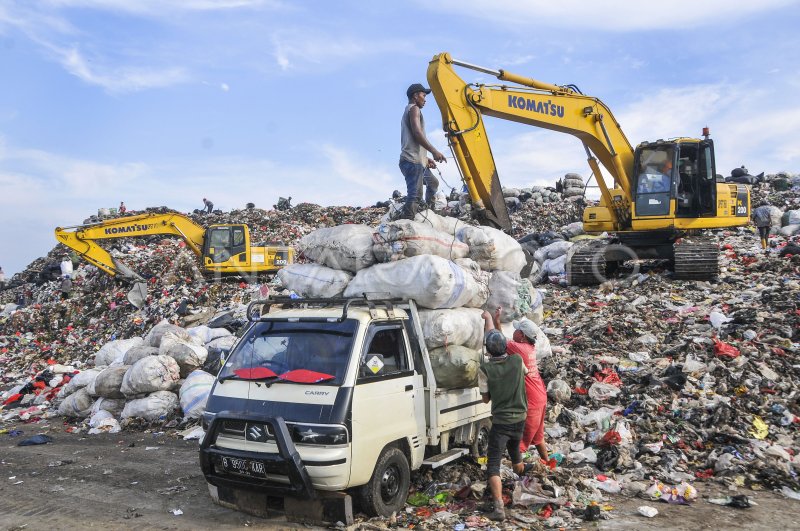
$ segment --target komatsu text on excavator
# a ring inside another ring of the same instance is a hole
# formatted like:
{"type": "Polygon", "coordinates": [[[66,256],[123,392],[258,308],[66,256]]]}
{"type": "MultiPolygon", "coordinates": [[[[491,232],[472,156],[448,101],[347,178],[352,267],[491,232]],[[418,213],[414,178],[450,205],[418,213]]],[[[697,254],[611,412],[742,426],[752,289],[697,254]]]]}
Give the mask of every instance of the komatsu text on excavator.
{"type": "Polygon", "coordinates": [[[293,262],[294,252],[292,246],[274,245],[251,246],[250,230],[246,224],[217,224],[204,228],[186,216],[175,212],[155,213],[119,217],[96,223],[55,229],[55,236],[59,242],[75,250],[81,257],[110,275],[137,280],[140,276],[121,262],[113,258],[109,252],[98,244],[98,240],[159,235],[173,235],[182,238],[186,244],[200,259],[204,270],[212,274],[254,275],[273,272],[293,262]]]}
{"type": "Polygon", "coordinates": [[[455,60],[447,52],[434,56],[428,67],[427,78],[442,115],[444,129],[480,222],[510,231],[511,225],[482,116],[490,116],[573,135],[582,142],[591,169],[601,193],[599,204],[585,209],[583,217],[584,230],[588,233],[608,233],[612,236],[576,246],[567,263],[568,281],[572,284],[592,284],[604,280],[607,269],[632,258],[665,258],[673,261],[675,278],[710,279],[718,274],[718,248],[715,242],[695,235],[696,230],[747,225],[750,214],[750,191],[746,185],[717,183],[713,142],[704,128],[703,138],[679,138],[640,143],[634,150],[608,107],[599,99],[585,95],[574,85],[554,85],[500,70],[494,70],[455,60]],[[492,75],[509,85],[468,84],[455,73],[454,65],[492,75]],[[601,165],[614,181],[610,184],[600,169],[601,165]]]}

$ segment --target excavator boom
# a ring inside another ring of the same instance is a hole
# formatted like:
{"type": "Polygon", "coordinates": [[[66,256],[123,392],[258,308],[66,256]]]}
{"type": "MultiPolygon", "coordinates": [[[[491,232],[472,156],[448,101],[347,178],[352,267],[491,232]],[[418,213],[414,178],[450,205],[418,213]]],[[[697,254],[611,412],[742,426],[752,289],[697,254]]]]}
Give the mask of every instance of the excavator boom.
{"type": "Polygon", "coordinates": [[[598,99],[581,94],[576,88],[553,85],[500,70],[492,70],[455,60],[446,52],[434,57],[428,68],[427,77],[442,115],[443,125],[473,202],[479,211],[485,208],[487,218],[505,230],[511,227],[483,121],[485,115],[570,134],[581,140],[596,176],[605,203],[611,205],[614,201],[609,187],[598,170],[597,158],[623,192],[629,204],[634,156],[634,151],[609,108],[598,99]],[[492,75],[516,86],[500,85],[468,84],[454,71],[453,66],[460,66],[492,75]]]}
{"type": "Polygon", "coordinates": [[[201,258],[204,241],[205,229],[186,216],[178,213],[157,214],[149,213],[145,214],[116,218],[96,223],[55,229],[55,235],[58,241],[74,250],[86,260],[112,276],[119,275],[126,278],[136,278],[138,275],[116,260],[96,242],[99,240],[156,235],[173,235],[181,237],[197,256],[201,258]]]}

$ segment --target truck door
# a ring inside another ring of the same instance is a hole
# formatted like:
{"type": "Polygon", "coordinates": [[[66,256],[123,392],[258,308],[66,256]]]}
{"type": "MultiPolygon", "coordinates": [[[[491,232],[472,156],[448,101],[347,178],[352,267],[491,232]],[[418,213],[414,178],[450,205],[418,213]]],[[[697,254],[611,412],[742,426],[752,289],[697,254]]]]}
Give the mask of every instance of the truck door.
{"type": "Polygon", "coordinates": [[[407,341],[402,322],[372,323],[366,333],[363,350],[361,354],[356,384],[353,391],[352,408],[353,455],[363,457],[364,469],[359,469],[358,460],[354,460],[351,481],[358,485],[359,479],[367,480],[372,472],[372,468],[385,444],[399,439],[414,438],[418,431],[417,419],[415,413],[415,394],[421,392],[421,376],[415,374],[407,346],[407,341]]]}

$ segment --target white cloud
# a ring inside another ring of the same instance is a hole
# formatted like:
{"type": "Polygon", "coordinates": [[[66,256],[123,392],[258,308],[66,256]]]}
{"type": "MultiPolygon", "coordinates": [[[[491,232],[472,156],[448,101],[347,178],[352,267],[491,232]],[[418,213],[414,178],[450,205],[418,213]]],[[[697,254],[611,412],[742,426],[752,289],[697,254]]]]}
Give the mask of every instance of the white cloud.
{"type": "Polygon", "coordinates": [[[317,28],[313,30],[307,29],[291,31],[283,31],[275,34],[272,38],[273,47],[272,54],[278,66],[284,71],[313,68],[318,69],[329,69],[344,63],[350,63],[355,62],[365,57],[408,50],[410,46],[407,42],[396,40],[373,41],[356,39],[348,36],[321,34],[317,28]]]}
{"type": "Polygon", "coordinates": [[[88,9],[121,12],[139,15],[158,16],[176,12],[207,11],[216,11],[240,9],[253,9],[265,7],[280,7],[283,3],[276,0],[44,0],[43,4],[56,9],[88,9]]]}
{"type": "Polygon", "coordinates": [[[189,80],[189,73],[183,67],[141,67],[131,66],[113,67],[105,66],[93,61],[92,65],[77,48],[62,49],[51,45],[49,49],[59,57],[59,61],[68,72],[87,83],[99,86],[111,92],[129,92],[147,89],[166,87],[185,82],[189,80]]]}
{"type": "Polygon", "coordinates": [[[556,2],[545,0],[530,0],[523,2],[512,0],[496,0],[489,2],[482,0],[441,0],[432,3],[417,1],[420,8],[471,17],[483,21],[492,21],[527,29],[539,27],[581,28],[599,31],[630,31],[663,29],[674,30],[678,23],[680,30],[706,26],[716,26],[725,21],[745,18],[754,14],[796,4],[798,0],[763,0],[756,2],[749,0],[707,0],[700,2],[693,0],[674,0],[666,4],[659,2],[639,2],[633,3],[628,0],[601,0],[588,3],[584,0],[563,0],[556,2]]]}
{"type": "Polygon", "coordinates": [[[225,92],[228,92],[230,89],[229,85],[226,83],[221,83],[220,85],[220,89],[225,92]]]}

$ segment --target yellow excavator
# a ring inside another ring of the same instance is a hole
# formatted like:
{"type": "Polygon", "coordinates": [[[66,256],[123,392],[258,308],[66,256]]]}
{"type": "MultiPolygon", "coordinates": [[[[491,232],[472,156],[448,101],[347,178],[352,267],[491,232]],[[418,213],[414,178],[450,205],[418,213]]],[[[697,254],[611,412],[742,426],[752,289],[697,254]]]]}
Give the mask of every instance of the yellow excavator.
{"type": "Polygon", "coordinates": [[[247,224],[215,224],[205,228],[184,215],[174,212],[162,213],[151,213],[115,218],[96,223],[54,229],[58,241],[74,250],[85,260],[111,275],[133,280],[141,277],[120,261],[116,260],[109,252],[98,244],[99,240],[160,235],[173,235],[182,238],[186,244],[199,258],[205,271],[212,274],[254,275],[273,272],[294,262],[294,249],[290,246],[277,245],[261,246],[251,246],[251,236],[247,224]]]}
{"type": "Polygon", "coordinates": [[[717,183],[713,143],[705,127],[702,138],[678,138],[640,143],[634,150],[609,108],[597,98],[585,95],[574,85],[554,85],[501,70],[495,70],[456,60],[445,52],[433,57],[427,71],[427,78],[442,115],[443,127],[471,199],[479,223],[510,231],[511,224],[483,120],[484,115],[573,135],[582,142],[591,169],[601,193],[600,204],[584,209],[583,226],[587,233],[610,233],[608,237],[577,246],[566,263],[569,284],[594,284],[603,281],[608,270],[627,260],[657,258],[672,260],[676,279],[710,279],[718,274],[718,247],[715,241],[697,236],[696,230],[748,225],[750,216],[750,190],[746,185],[717,183]],[[469,84],[459,77],[454,65],[494,76],[507,84],[469,84]],[[601,165],[614,181],[610,184],[601,170],[601,165]]]}

